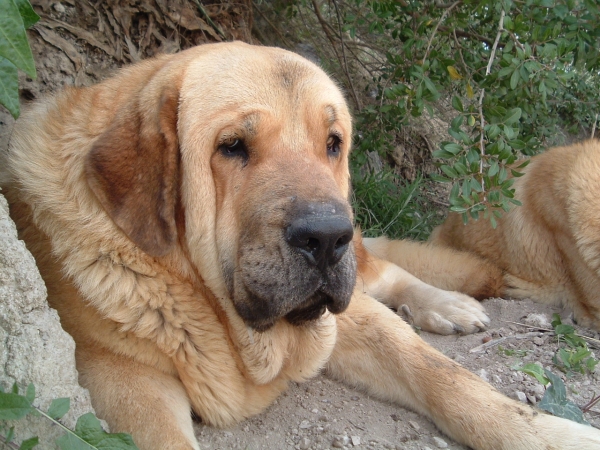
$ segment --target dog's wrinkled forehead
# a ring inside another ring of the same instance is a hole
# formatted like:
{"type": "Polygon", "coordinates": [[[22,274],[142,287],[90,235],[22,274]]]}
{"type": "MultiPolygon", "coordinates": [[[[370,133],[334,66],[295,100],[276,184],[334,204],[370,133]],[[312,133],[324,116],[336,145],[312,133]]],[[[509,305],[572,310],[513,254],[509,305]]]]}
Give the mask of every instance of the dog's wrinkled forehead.
{"type": "Polygon", "coordinates": [[[280,49],[264,47],[253,47],[241,44],[234,44],[202,55],[190,64],[183,81],[180,103],[180,110],[184,122],[180,126],[193,126],[201,122],[204,115],[215,127],[221,125],[215,115],[219,113],[226,115],[248,116],[243,126],[250,131],[256,127],[256,117],[249,117],[253,113],[264,111],[275,115],[284,108],[288,111],[297,109],[299,114],[310,108],[316,114],[325,115],[325,120],[330,123],[338,121],[350,128],[351,119],[343,96],[336,84],[316,65],[296,54],[280,49]]]}

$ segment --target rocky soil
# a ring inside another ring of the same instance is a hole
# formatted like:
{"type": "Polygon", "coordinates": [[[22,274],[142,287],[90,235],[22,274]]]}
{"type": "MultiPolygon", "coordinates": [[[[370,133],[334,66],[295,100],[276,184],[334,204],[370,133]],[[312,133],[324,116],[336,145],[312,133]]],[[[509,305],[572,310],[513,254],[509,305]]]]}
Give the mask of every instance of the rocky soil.
{"type": "MultiPolygon", "coordinates": [[[[392,449],[423,450],[440,448],[467,449],[445,436],[426,418],[400,407],[373,399],[361,392],[329,379],[323,375],[307,383],[295,384],[264,413],[230,429],[221,430],[197,424],[196,433],[203,449],[328,449],[332,448],[351,449],[392,449]]],[[[598,367],[593,374],[577,375],[568,379],[553,365],[552,359],[557,347],[552,333],[541,331],[537,327],[550,328],[549,323],[554,312],[562,313],[564,323],[570,323],[567,312],[528,301],[516,301],[501,299],[491,299],[483,302],[493,322],[486,332],[465,336],[440,336],[423,332],[421,336],[429,343],[487,381],[506,395],[534,405],[541,400],[545,388],[533,378],[513,368],[534,361],[562,376],[566,383],[570,400],[582,407],[595,395],[600,395],[600,371],[598,367]]],[[[586,417],[592,425],[600,428],[600,407],[596,406],[586,417]]],[[[578,328],[578,332],[599,339],[600,333],[578,328]]],[[[596,350],[596,355],[600,358],[600,351],[596,350]]]]}

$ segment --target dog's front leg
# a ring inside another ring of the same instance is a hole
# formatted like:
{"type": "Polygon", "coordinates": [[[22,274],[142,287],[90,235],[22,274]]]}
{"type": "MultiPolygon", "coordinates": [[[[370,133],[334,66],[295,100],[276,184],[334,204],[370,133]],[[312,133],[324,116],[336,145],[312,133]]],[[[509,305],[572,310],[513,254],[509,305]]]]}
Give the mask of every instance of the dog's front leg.
{"type": "Polygon", "coordinates": [[[357,289],[363,293],[373,297],[407,317],[411,323],[427,331],[445,335],[456,333],[468,334],[483,330],[490,322],[481,304],[473,298],[459,292],[443,290],[428,284],[408,272],[398,265],[378,257],[355,240],[359,272],[357,280],[357,289]]]}
{"type": "Polygon", "coordinates": [[[338,340],[327,367],[328,373],[335,378],[361,388],[374,396],[406,406],[431,418],[442,431],[454,439],[476,449],[535,449],[590,450],[600,448],[600,431],[577,423],[547,415],[502,395],[482,380],[426,344],[410,327],[384,305],[356,291],[348,310],[338,316],[338,340]]]}

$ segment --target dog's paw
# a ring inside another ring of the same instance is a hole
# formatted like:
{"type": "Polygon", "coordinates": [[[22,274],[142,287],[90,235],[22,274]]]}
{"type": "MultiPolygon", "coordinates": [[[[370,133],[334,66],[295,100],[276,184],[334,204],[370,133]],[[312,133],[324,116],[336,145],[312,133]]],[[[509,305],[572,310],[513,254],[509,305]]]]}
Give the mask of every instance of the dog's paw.
{"type": "Polygon", "coordinates": [[[404,316],[408,322],[417,326],[426,331],[444,335],[455,334],[471,334],[485,330],[490,325],[490,320],[481,304],[473,298],[457,292],[450,292],[432,288],[419,293],[419,300],[401,305],[398,309],[398,313],[404,316]]]}

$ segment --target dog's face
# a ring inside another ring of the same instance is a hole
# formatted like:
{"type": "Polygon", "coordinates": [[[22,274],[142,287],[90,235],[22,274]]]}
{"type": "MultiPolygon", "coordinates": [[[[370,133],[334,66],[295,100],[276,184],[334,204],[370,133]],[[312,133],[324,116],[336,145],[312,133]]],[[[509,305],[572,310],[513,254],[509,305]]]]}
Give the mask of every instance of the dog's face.
{"type": "Polygon", "coordinates": [[[255,47],[235,43],[210,46],[171,71],[184,72],[177,77],[165,76],[168,81],[149,81],[151,104],[145,109],[158,108],[158,118],[142,118],[137,137],[127,133],[129,140],[138,140],[125,162],[107,156],[105,140],[111,140],[110,149],[118,145],[113,137],[99,140],[90,154],[87,169],[90,185],[114,220],[133,241],[150,254],[165,255],[178,243],[184,242],[195,265],[208,286],[224,287],[236,310],[247,325],[257,330],[266,330],[282,318],[297,326],[318,318],[327,310],[336,313],[343,311],[349,303],[355,282],[356,266],[352,244],[352,213],[348,202],[349,186],[348,156],[351,138],[351,118],[339,89],[320,69],[297,55],[277,49],[255,47]],[[128,179],[147,178],[144,188],[129,186],[116,192],[114,176],[107,165],[129,165],[132,158],[140,161],[129,172],[128,179]],[[143,201],[139,196],[131,199],[129,206],[120,198],[147,190],[153,205],[138,211],[143,201]],[[146,146],[163,147],[157,156],[154,149],[143,158],[138,157],[146,146]],[[148,163],[160,167],[148,176],[148,163]]]}

